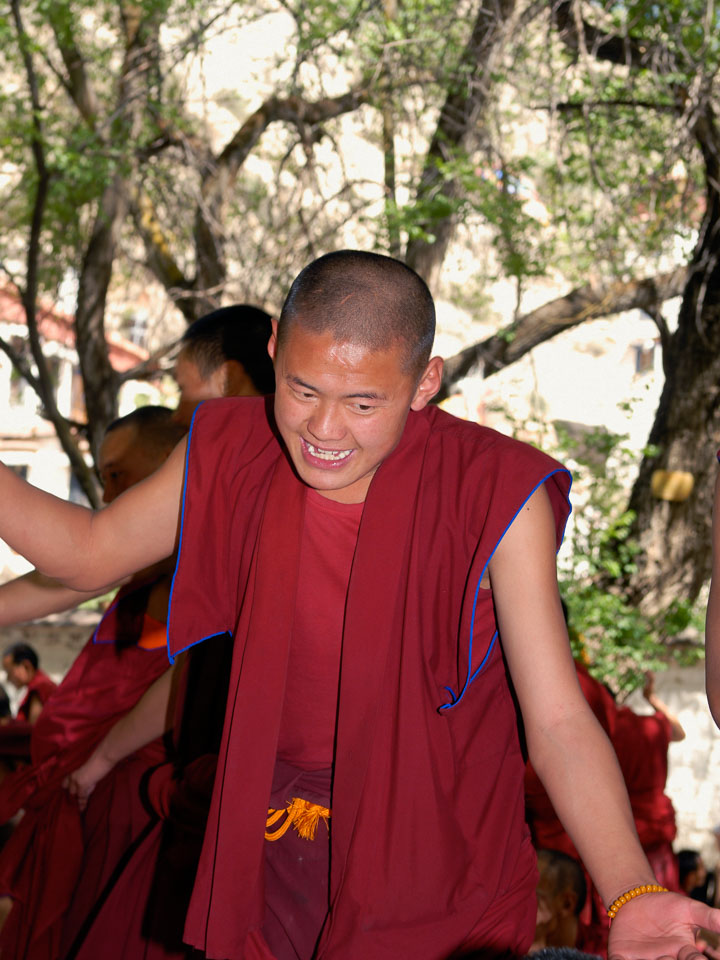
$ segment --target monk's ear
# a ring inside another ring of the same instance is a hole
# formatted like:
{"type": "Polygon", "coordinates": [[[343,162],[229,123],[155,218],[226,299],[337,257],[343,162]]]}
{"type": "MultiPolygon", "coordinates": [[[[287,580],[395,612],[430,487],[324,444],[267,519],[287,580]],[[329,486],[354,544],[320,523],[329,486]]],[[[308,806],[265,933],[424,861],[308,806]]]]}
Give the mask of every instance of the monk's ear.
{"type": "Polygon", "coordinates": [[[274,362],[276,358],[277,348],[277,338],[278,320],[274,317],[271,322],[272,330],[268,345],[268,352],[270,357],[274,362]]]}
{"type": "Polygon", "coordinates": [[[578,898],[576,892],[570,889],[565,889],[559,897],[558,909],[558,913],[563,916],[573,916],[577,911],[578,898]]]}
{"type": "Polygon", "coordinates": [[[443,361],[441,357],[436,356],[430,359],[420,379],[411,404],[411,409],[415,411],[422,410],[439,391],[442,383],[443,361]]]}

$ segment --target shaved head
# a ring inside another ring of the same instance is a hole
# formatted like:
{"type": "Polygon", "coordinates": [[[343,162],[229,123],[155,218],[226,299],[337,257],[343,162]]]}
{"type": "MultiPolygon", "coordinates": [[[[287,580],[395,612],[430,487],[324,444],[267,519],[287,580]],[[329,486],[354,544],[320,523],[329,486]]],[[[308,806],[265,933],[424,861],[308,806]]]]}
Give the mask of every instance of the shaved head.
{"type": "Polygon", "coordinates": [[[173,420],[173,411],[162,406],[148,405],[136,409],[130,413],[111,422],[106,429],[106,436],[123,428],[131,428],[135,431],[135,435],[137,445],[151,454],[161,456],[169,454],[186,433],[185,428],[173,420]]]}
{"type": "Polygon", "coordinates": [[[568,889],[576,895],[575,915],[579,915],[585,903],[587,895],[587,886],[581,865],[576,859],[562,852],[551,849],[540,849],[538,853],[538,868],[542,879],[544,878],[548,886],[548,893],[552,896],[556,896],[568,889]]]}
{"type": "Polygon", "coordinates": [[[301,272],[293,283],[282,310],[278,324],[278,347],[282,345],[293,325],[300,325],[309,332],[320,334],[330,332],[336,342],[353,343],[373,351],[384,351],[399,345],[403,349],[405,371],[420,375],[429,361],[435,332],[435,310],[432,297],[425,283],[414,271],[398,260],[370,252],[346,250],[328,254],[314,261],[301,272]]]}

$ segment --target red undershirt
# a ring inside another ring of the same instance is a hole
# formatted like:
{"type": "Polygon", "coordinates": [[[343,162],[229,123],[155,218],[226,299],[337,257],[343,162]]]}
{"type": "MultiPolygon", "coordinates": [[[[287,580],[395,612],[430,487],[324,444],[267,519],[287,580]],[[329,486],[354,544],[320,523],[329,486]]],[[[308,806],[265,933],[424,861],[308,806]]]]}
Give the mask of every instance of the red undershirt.
{"type": "Polygon", "coordinates": [[[332,767],[343,627],[347,591],[364,503],[346,504],[333,501],[308,489],[301,547],[297,599],[277,757],[307,771],[332,767]]]}

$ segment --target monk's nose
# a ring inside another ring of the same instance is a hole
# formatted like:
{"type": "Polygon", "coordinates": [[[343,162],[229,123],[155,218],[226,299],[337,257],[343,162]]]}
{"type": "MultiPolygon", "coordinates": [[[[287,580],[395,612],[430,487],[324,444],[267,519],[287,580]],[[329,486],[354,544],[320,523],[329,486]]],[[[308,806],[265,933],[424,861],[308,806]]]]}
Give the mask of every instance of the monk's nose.
{"type": "Polygon", "coordinates": [[[342,439],[346,433],[341,413],[334,404],[321,404],[314,412],[308,423],[308,430],[316,440],[328,442],[342,439]]]}

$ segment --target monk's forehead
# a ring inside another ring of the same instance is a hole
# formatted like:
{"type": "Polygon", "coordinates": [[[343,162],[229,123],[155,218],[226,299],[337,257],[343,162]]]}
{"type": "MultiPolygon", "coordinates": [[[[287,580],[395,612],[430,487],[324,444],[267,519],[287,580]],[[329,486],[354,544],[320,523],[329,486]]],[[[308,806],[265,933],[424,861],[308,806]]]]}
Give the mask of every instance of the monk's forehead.
{"type": "Polygon", "coordinates": [[[126,425],[117,427],[106,434],[101,445],[100,454],[100,468],[115,464],[140,448],[138,429],[136,425],[126,425]]]}

